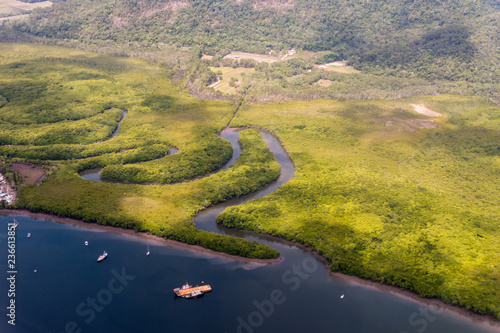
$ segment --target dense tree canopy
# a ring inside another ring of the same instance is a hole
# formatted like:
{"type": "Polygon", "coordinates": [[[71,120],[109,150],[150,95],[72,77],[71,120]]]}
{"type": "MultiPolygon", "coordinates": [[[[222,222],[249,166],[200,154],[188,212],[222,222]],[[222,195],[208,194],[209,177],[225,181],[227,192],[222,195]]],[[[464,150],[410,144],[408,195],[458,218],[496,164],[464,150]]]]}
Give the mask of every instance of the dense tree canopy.
{"type": "Polygon", "coordinates": [[[390,72],[395,68],[404,69],[422,77],[435,76],[440,78],[455,79],[464,76],[453,68],[468,69],[468,80],[485,81],[498,80],[500,73],[498,68],[500,39],[498,2],[493,0],[482,1],[466,0],[455,1],[393,0],[337,1],[317,0],[245,0],[241,1],[225,0],[172,1],[158,0],[145,1],[131,0],[68,0],[59,2],[50,8],[35,11],[28,21],[16,23],[14,29],[19,32],[46,38],[78,40],[85,43],[104,41],[122,47],[147,48],[160,48],[164,45],[199,47],[209,54],[231,50],[266,53],[272,50],[279,52],[291,48],[313,51],[333,51],[337,57],[351,60],[355,66],[376,72],[390,72]]]}

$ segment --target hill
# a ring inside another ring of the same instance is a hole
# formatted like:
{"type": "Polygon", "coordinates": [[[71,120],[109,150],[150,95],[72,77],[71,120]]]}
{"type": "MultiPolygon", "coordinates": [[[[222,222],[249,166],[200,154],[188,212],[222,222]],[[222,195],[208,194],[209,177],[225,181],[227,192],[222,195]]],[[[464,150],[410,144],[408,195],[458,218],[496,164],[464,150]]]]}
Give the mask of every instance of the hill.
{"type": "Polygon", "coordinates": [[[260,53],[279,52],[292,48],[309,51],[332,51],[331,60],[348,60],[355,68],[378,74],[431,79],[461,80],[490,84],[500,81],[500,53],[500,4],[493,0],[424,1],[420,0],[338,0],[334,1],[318,0],[217,0],[170,1],[160,0],[143,1],[135,0],[68,0],[56,2],[51,8],[35,11],[27,21],[14,23],[14,32],[33,36],[61,40],[77,40],[86,44],[113,45],[121,48],[150,49],[161,49],[168,46],[201,48],[207,54],[224,54],[232,50],[260,53]]]}

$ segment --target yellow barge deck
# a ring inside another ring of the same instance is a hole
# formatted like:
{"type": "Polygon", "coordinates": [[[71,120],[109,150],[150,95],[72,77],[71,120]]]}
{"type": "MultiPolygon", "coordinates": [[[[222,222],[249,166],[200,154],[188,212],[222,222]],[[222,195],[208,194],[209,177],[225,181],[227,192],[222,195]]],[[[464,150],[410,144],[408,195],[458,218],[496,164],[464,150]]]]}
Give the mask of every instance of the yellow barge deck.
{"type": "Polygon", "coordinates": [[[204,293],[210,292],[212,289],[210,285],[203,285],[199,286],[191,286],[188,288],[176,288],[173,290],[177,296],[181,297],[185,297],[190,295],[191,294],[196,291],[200,291],[204,293]]]}

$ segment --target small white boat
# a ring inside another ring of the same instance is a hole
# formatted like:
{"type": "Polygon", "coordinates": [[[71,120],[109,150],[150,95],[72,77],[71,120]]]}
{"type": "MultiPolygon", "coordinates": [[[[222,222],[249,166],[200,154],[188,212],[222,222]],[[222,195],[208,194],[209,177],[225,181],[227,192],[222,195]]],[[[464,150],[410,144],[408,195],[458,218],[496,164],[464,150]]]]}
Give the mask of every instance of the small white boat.
{"type": "Polygon", "coordinates": [[[85,246],[88,246],[88,241],[85,241],[85,246]]]}
{"type": "Polygon", "coordinates": [[[341,299],[344,298],[344,294],[343,293],[340,297],[341,299]]]}
{"type": "Polygon", "coordinates": [[[149,256],[150,255],[150,251],[149,246],[148,244],[147,249],[148,249],[146,255],[149,256]]]}
{"type": "Polygon", "coordinates": [[[108,254],[105,250],[103,253],[103,254],[98,257],[97,262],[100,262],[107,258],[108,254]]]}
{"type": "Polygon", "coordinates": [[[27,235],[27,238],[30,238],[31,236],[31,234],[29,232],[27,235]]]}
{"type": "Polygon", "coordinates": [[[186,295],[185,294],[185,298],[189,299],[190,298],[195,298],[202,297],[204,294],[204,292],[199,289],[195,289],[190,293],[186,295]]]}

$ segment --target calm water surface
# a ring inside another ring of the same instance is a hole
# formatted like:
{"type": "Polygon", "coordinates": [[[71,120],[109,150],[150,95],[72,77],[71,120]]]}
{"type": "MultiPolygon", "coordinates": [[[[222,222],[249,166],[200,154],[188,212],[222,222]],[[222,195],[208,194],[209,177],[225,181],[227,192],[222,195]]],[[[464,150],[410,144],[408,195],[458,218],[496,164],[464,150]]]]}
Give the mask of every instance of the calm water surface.
{"type": "MultiPolygon", "coordinates": [[[[80,227],[19,216],[17,229],[16,276],[16,327],[9,326],[4,313],[0,320],[0,332],[65,332],[65,327],[77,327],[83,332],[406,332],[495,332],[492,328],[484,327],[444,311],[434,315],[427,307],[416,302],[372,288],[355,285],[332,277],[319,261],[301,249],[271,240],[266,241],[281,252],[284,259],[280,264],[262,266],[246,264],[160,245],[156,243],[118,234],[88,230],[80,227]],[[176,299],[172,290],[187,281],[194,285],[203,281],[212,285],[213,291],[198,300],[176,299]],[[102,264],[95,261],[105,249],[110,255],[102,264]],[[147,243],[152,253],[146,257],[147,243]],[[29,231],[32,237],[25,237],[29,231]]],[[[0,270],[5,277],[7,270],[7,223],[12,221],[12,216],[0,216],[0,247],[3,257],[0,261],[0,270]]],[[[5,278],[0,280],[0,306],[6,314],[8,282],[5,278]]]]}

